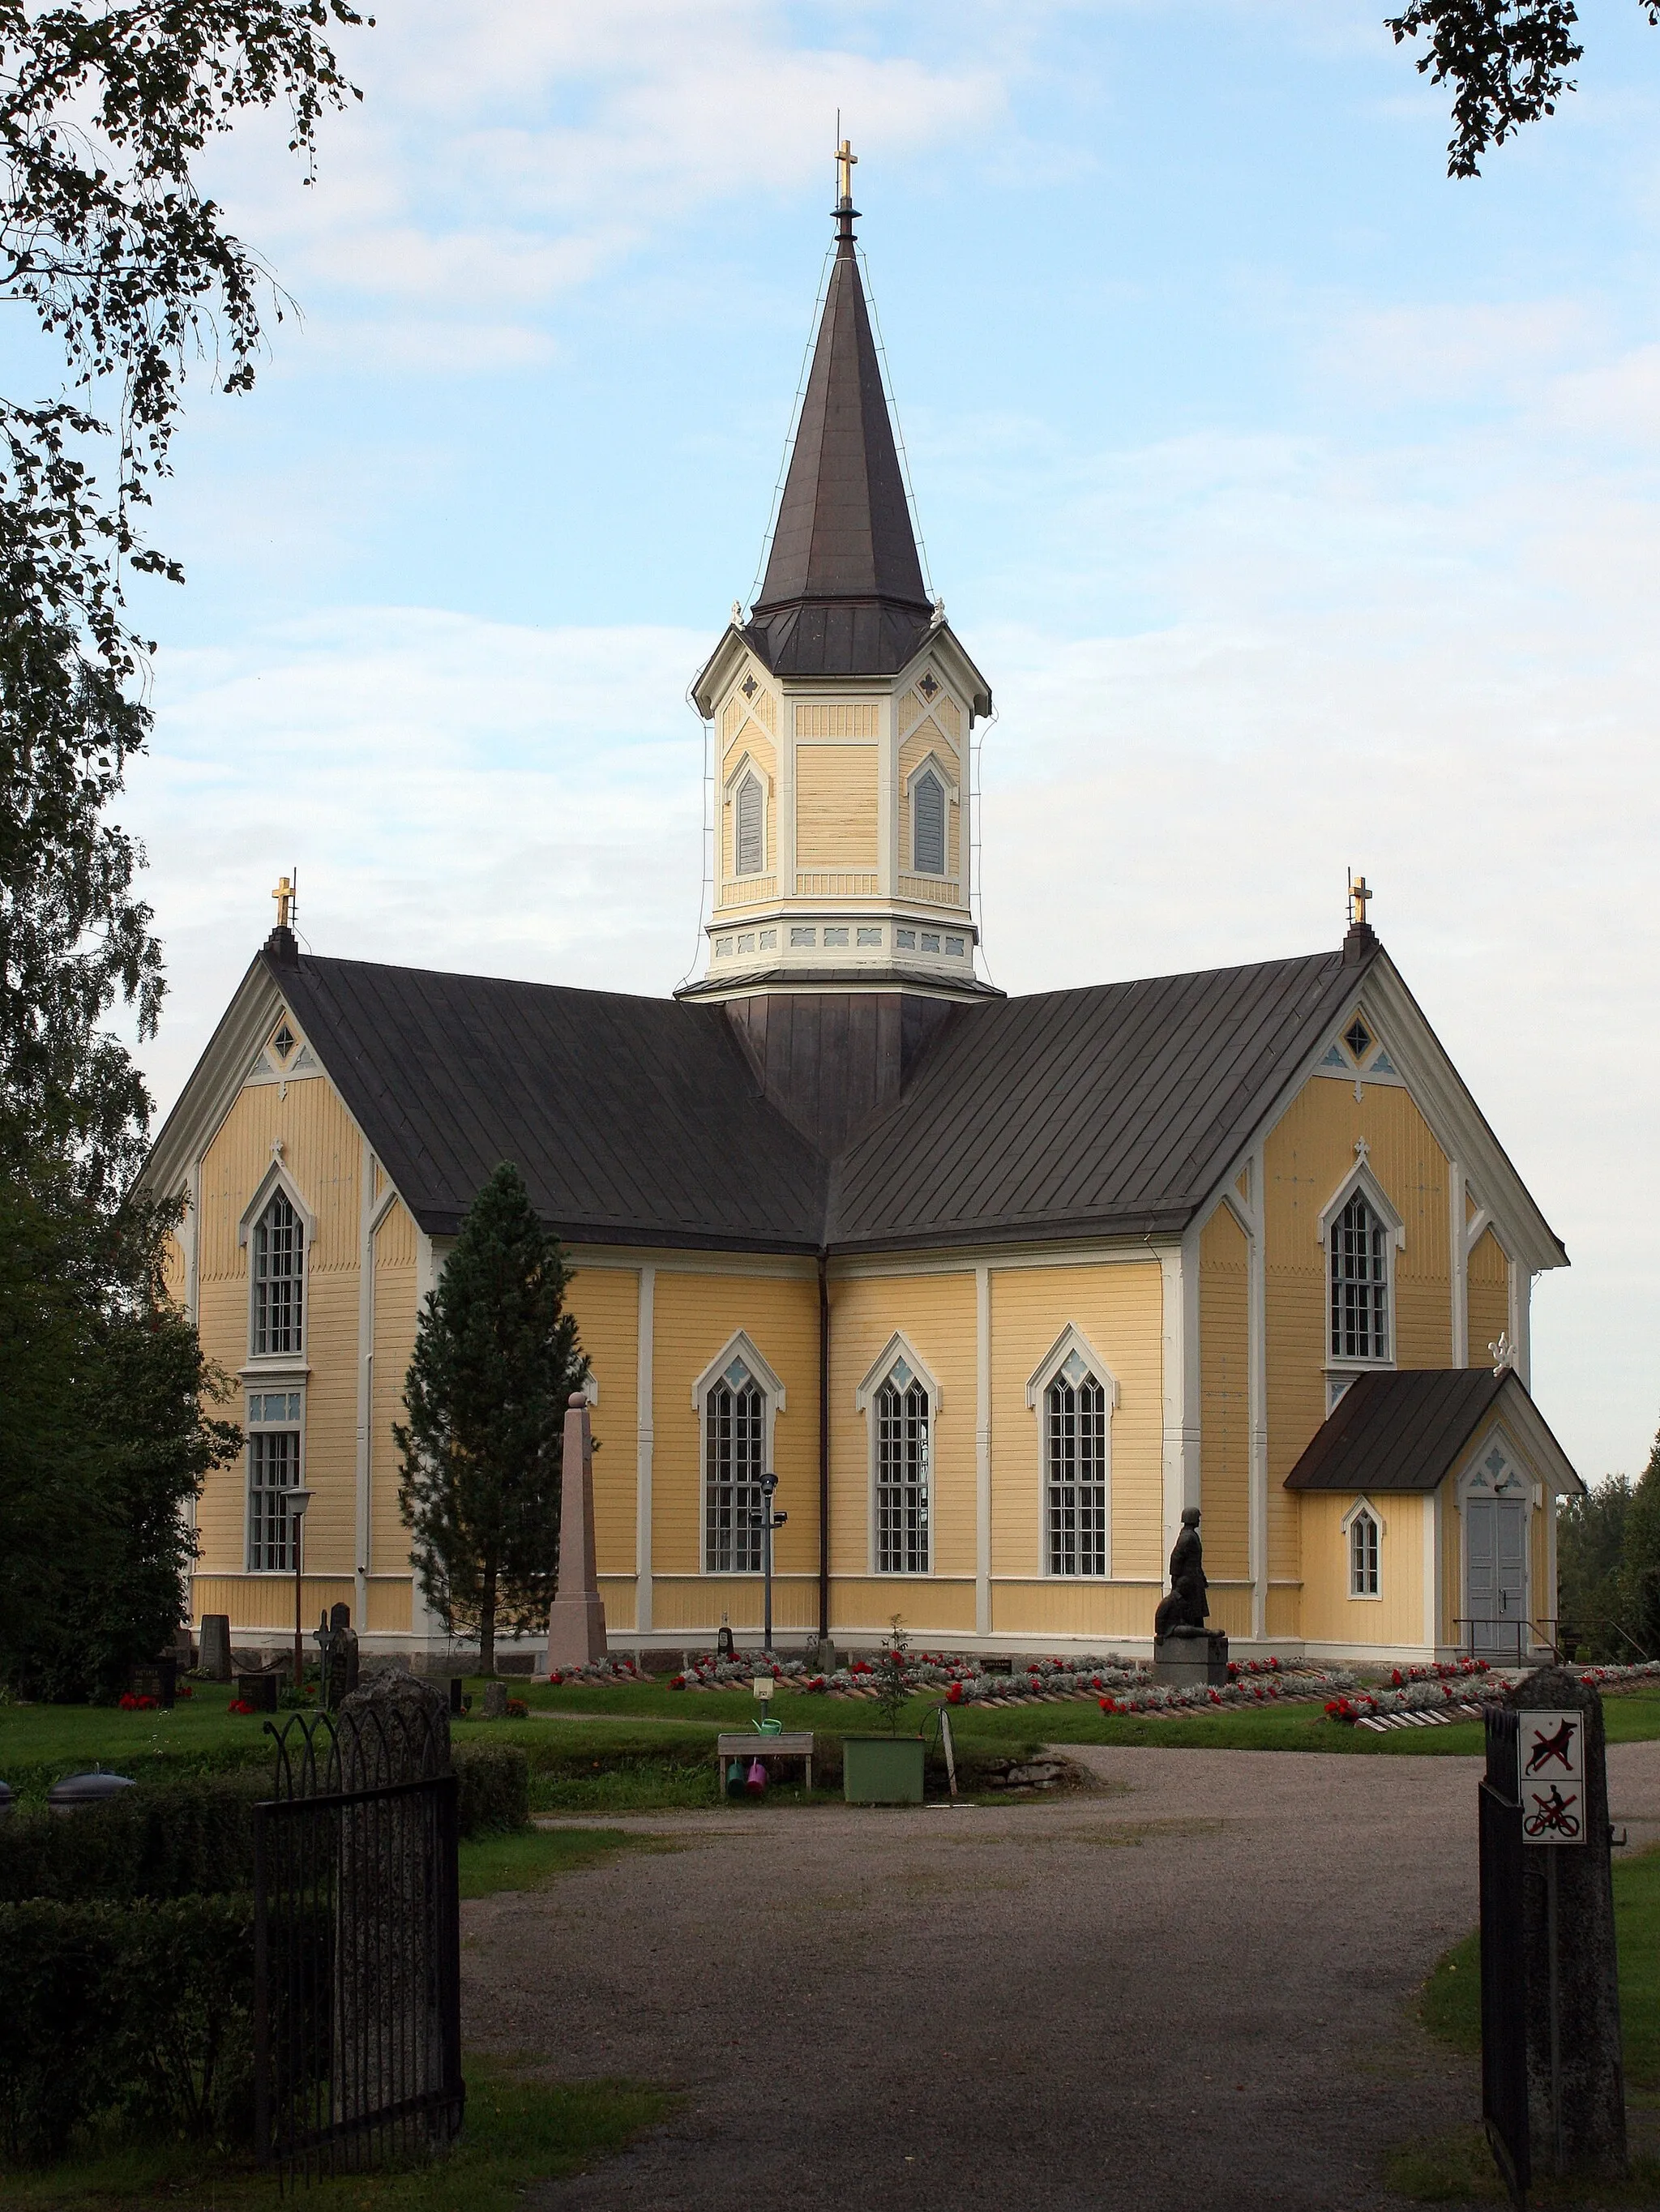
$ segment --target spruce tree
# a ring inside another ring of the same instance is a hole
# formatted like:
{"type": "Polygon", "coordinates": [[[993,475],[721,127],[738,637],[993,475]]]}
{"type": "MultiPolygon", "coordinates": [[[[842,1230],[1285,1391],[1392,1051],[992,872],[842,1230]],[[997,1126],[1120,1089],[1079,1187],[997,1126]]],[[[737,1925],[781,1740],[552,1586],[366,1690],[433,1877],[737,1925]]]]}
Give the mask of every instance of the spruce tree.
{"type": "Polygon", "coordinates": [[[449,1632],[477,1630],[482,1672],[493,1675],[497,1629],[522,1633],[545,1627],[557,1577],[562,1427],[568,1400],[587,1377],[574,1317],[562,1306],[568,1276],[561,1247],[538,1220],[519,1170],[504,1162],[473,1200],[438,1286],[423,1307],[405,1389],[406,1423],[393,1429],[402,1461],[399,1500],[423,1592],[449,1632]]]}

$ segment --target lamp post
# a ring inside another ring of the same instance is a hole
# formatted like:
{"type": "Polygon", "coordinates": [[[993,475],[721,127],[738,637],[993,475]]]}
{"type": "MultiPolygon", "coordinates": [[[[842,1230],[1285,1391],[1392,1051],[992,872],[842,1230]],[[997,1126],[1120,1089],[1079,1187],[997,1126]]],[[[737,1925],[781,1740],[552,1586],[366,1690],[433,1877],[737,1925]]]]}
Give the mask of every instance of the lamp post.
{"type": "Polygon", "coordinates": [[[303,1692],[304,1655],[303,1649],[303,1603],[301,1557],[303,1518],[313,1494],[307,1488],[295,1487],[286,1493],[289,1522],[294,1535],[295,1625],[294,1658],[294,1686],[297,1697],[303,1692]]]}
{"type": "Polygon", "coordinates": [[[773,1531],[787,1522],[787,1512],[773,1512],[772,1499],[779,1483],[775,1473],[769,1472],[761,1476],[758,1486],[763,1494],[763,1510],[750,1514],[751,1525],[761,1528],[763,1534],[763,1558],[764,1588],[764,1651],[770,1656],[773,1637],[773,1531]]]}

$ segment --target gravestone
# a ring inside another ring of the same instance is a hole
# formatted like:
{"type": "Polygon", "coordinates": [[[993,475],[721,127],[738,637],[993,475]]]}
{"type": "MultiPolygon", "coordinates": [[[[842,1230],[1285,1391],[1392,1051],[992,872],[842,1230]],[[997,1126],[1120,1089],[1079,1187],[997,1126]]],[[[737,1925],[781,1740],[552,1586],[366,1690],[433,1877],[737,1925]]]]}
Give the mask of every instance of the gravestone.
{"type": "Polygon", "coordinates": [[[229,1615],[203,1615],[200,1630],[199,1658],[200,1671],[213,1681],[228,1681],[233,1674],[229,1615]]]}
{"type": "Polygon", "coordinates": [[[483,1717],[488,1720],[506,1718],[508,1693],[505,1682],[493,1680],[486,1683],[483,1695],[483,1717]]]}
{"type": "Polygon", "coordinates": [[[350,1624],[350,1608],[345,1602],[337,1602],[320,1623],[314,1639],[319,1646],[322,1702],[326,1711],[338,1711],[346,1697],[359,1688],[360,1659],[358,1637],[350,1624]]]}
{"type": "Polygon", "coordinates": [[[1558,1666],[1535,1671],[1510,1693],[1518,1714],[1518,1766],[1523,1838],[1523,1943],[1526,1988],[1529,2128],[1535,2172],[1603,2178],[1624,2175],[1627,2161],[1603,1717],[1600,1696],[1572,1670],[1558,1666]],[[1577,1743],[1568,1717],[1582,1715],[1577,1743]],[[1549,1714],[1551,1720],[1530,1726],[1529,1714],[1549,1714]]]}
{"type": "Polygon", "coordinates": [[[604,1607],[598,1590],[595,1544],[591,1420],[586,1395],[579,1391],[571,1395],[565,1419],[562,1442],[560,1546],[556,1594],[550,1613],[547,1657],[549,1673],[585,1666],[608,1656],[604,1607]]]}
{"type": "Polygon", "coordinates": [[[279,1678],[275,1672],[262,1672],[240,1674],[236,1677],[238,1700],[246,1704],[256,1712],[275,1712],[277,1709],[279,1678]]]}
{"type": "Polygon", "coordinates": [[[1182,1526],[1169,1560],[1171,1588],[1156,1609],[1154,1626],[1154,1680],[1177,1686],[1201,1686],[1224,1685],[1228,1680],[1228,1639],[1225,1632],[1208,1629],[1207,1580],[1203,1569],[1199,1507],[1186,1507],[1182,1512],[1182,1526]]]}

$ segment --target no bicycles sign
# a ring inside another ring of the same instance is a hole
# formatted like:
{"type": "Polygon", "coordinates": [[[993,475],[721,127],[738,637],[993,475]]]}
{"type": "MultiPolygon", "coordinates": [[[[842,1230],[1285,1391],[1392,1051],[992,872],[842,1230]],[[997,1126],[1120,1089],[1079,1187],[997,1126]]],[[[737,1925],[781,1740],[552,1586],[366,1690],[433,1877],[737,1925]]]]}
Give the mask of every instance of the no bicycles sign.
{"type": "Polygon", "coordinates": [[[1533,1844],[1560,1845],[1584,1843],[1584,1714],[1579,1711],[1524,1711],[1520,1713],[1517,1739],[1518,1780],[1524,1840],[1533,1844]]]}

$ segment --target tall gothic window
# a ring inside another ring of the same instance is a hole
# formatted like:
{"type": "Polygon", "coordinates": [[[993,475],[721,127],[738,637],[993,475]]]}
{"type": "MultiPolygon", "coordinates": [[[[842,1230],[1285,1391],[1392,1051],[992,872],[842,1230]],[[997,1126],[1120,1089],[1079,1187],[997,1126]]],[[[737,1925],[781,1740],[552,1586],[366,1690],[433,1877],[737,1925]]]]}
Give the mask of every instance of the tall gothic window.
{"type": "Polygon", "coordinates": [[[1368,1508],[1362,1507],[1355,1515],[1349,1526],[1351,1596],[1357,1597],[1378,1597],[1381,1590],[1380,1565],[1380,1533],[1378,1521],[1368,1508]]]}
{"type": "Polygon", "coordinates": [[[928,1391],[903,1358],[897,1361],[877,1395],[876,1504],[878,1572],[927,1574],[930,1569],[929,1501],[931,1446],[928,1391]]]}
{"type": "Polygon", "coordinates": [[[1330,1231],[1330,1352],[1338,1358],[1381,1360],[1389,1358],[1388,1267],[1388,1230],[1362,1193],[1357,1190],[1346,1204],[1330,1231]]]}
{"type": "Polygon", "coordinates": [[[739,786],[736,800],[736,875],[745,877],[761,874],[763,866],[763,789],[758,777],[752,771],[746,773],[739,786]]]}
{"type": "Polygon", "coordinates": [[[944,788],[938,777],[929,769],[912,786],[913,848],[914,872],[920,874],[944,875],[946,872],[946,803],[944,788]]]}
{"type": "Polygon", "coordinates": [[[1049,1572],[1058,1575],[1105,1575],[1107,1557],[1107,1395],[1103,1386],[1075,1350],[1048,1386],[1045,1395],[1049,1572]]]}
{"type": "Polygon", "coordinates": [[[759,1572],[763,1564],[763,1531],[755,1522],[764,1504],[759,1480],[765,1471],[766,1395],[741,1358],[735,1358],[707,1394],[705,1407],[705,1571],[712,1573],[759,1572]]]}
{"type": "Polygon", "coordinates": [[[285,1192],[277,1191],[253,1230],[252,1261],[253,1281],[252,1349],[254,1355],[298,1354],[303,1347],[304,1230],[302,1223],[285,1192]]]}
{"type": "Polygon", "coordinates": [[[300,1483],[301,1393],[296,1392],[250,1393],[247,1403],[248,1475],[249,1485],[248,1561],[250,1571],[291,1571],[294,1566],[293,1529],[288,1496],[300,1483]]]}

